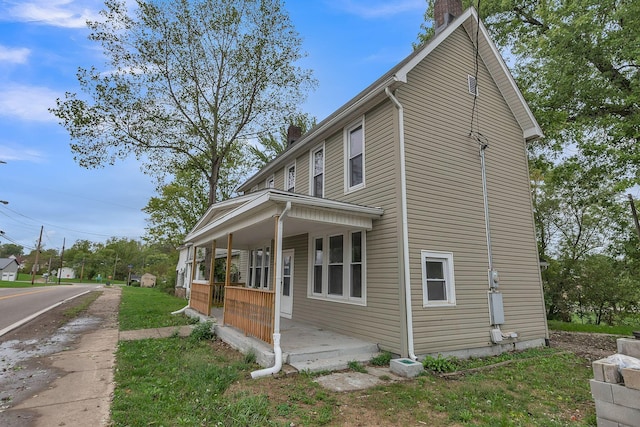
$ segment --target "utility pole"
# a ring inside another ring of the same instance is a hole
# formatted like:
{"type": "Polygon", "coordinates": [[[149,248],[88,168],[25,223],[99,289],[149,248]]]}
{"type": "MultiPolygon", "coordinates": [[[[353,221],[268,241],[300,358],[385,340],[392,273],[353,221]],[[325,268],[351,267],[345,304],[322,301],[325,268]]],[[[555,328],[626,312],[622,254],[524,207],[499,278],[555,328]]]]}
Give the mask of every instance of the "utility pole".
{"type": "Polygon", "coordinates": [[[80,282],[82,282],[83,278],[84,269],[85,263],[85,258],[83,258],[82,263],[80,278],[80,282]]]}
{"type": "Polygon", "coordinates": [[[118,255],[116,254],[114,265],[113,275],[113,279],[115,282],[116,268],[118,260],[118,255]]]}
{"type": "Polygon", "coordinates": [[[628,194],[628,198],[629,200],[636,229],[639,239],[640,237],[640,224],[638,218],[637,212],[635,206],[633,196],[630,194],[628,194]]]}
{"type": "Polygon", "coordinates": [[[61,254],[60,266],[58,272],[58,285],[60,284],[61,276],[62,275],[63,259],[65,246],[66,238],[63,238],[63,244],[61,254]]]}
{"type": "Polygon", "coordinates": [[[38,266],[40,249],[41,247],[41,242],[43,230],[43,226],[41,226],[41,228],[36,251],[36,256],[34,265],[32,267],[32,274],[31,285],[33,285],[35,280],[36,267],[38,266]]]}

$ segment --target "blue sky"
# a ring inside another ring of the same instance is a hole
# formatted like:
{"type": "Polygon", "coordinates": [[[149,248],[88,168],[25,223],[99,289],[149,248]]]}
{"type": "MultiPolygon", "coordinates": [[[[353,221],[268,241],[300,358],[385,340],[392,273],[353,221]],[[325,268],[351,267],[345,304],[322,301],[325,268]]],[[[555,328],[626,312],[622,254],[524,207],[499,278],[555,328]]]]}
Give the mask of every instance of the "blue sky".
{"type": "MultiPolygon", "coordinates": [[[[44,225],[43,244],[45,248],[61,248],[65,237],[67,248],[80,238],[100,243],[113,236],[139,239],[144,234],[146,216],[141,210],[155,193],[154,185],[150,178],[142,173],[133,159],[99,169],[86,170],[73,161],[68,134],[47,110],[67,91],[79,92],[75,75],[78,66],[103,68],[104,59],[98,45],[87,39],[86,19],[95,19],[103,3],[97,0],[0,0],[0,160],[7,164],[0,164],[0,200],[9,201],[8,205],[0,204],[0,230],[6,232],[0,243],[16,242],[24,246],[27,253],[37,242],[40,227],[44,225]]],[[[301,109],[322,120],[409,54],[417,37],[426,7],[426,0],[286,0],[286,7],[295,26],[303,39],[303,48],[308,54],[301,65],[312,69],[319,85],[301,109]]]]}

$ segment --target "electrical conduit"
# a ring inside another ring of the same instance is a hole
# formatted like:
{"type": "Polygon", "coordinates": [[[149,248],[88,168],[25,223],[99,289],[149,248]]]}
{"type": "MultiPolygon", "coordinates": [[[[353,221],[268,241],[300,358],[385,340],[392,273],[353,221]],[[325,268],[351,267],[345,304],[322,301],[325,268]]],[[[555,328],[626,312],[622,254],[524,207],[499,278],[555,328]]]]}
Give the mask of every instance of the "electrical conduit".
{"type": "Polygon", "coordinates": [[[251,372],[251,377],[254,379],[274,374],[280,371],[282,364],[282,350],[280,346],[280,316],[282,276],[282,244],[283,222],[284,218],[291,208],[291,202],[287,202],[285,209],[281,213],[278,219],[277,231],[276,268],[276,278],[274,286],[275,296],[274,319],[274,331],[273,336],[275,361],[274,366],[267,368],[251,372]]]}

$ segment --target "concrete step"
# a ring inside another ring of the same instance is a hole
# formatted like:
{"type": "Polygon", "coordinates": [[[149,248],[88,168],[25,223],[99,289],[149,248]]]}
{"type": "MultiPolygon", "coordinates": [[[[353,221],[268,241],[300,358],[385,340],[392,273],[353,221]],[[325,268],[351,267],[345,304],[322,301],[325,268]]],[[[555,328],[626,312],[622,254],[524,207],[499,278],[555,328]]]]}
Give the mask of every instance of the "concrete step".
{"type": "Polygon", "coordinates": [[[330,357],[323,357],[315,358],[316,354],[312,359],[308,354],[306,359],[302,359],[295,361],[288,361],[287,363],[292,366],[300,372],[306,371],[310,372],[331,371],[343,370],[348,368],[348,364],[353,361],[362,362],[368,362],[373,357],[379,354],[377,348],[375,352],[371,352],[352,354],[330,357]]]}
{"type": "Polygon", "coordinates": [[[340,347],[328,346],[320,346],[304,348],[303,350],[286,352],[284,356],[285,361],[290,364],[310,360],[330,359],[341,358],[347,358],[359,355],[369,355],[369,358],[379,353],[377,344],[361,341],[352,343],[344,343],[340,347]]]}

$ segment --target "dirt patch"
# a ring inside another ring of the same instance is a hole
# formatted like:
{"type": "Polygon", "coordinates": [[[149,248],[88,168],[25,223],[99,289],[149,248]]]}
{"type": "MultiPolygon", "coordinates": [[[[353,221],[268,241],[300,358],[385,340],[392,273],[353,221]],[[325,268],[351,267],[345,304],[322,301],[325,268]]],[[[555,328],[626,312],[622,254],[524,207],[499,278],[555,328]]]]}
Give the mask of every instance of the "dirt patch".
{"type": "Polygon", "coordinates": [[[60,351],[73,348],[82,333],[94,330],[100,326],[100,321],[93,317],[87,317],[82,313],[74,320],[64,313],[70,309],[85,304],[96,296],[88,294],[66,302],[55,308],[44,313],[31,321],[0,337],[0,412],[2,412],[3,426],[29,426],[35,417],[28,411],[6,411],[10,408],[45,389],[62,374],[60,370],[53,368],[47,356],[60,351]]]}
{"type": "Polygon", "coordinates": [[[550,347],[569,351],[580,357],[585,358],[590,366],[593,361],[603,358],[616,353],[617,349],[616,341],[619,336],[614,335],[591,333],[568,332],[562,331],[550,331],[550,347]]]}

